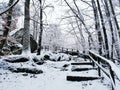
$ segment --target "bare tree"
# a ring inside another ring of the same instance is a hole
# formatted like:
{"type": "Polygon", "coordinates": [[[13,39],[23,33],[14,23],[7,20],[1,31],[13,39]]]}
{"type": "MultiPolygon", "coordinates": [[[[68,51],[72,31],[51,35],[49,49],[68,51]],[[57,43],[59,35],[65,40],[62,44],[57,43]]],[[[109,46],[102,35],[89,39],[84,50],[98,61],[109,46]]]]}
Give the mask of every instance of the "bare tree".
{"type": "Polygon", "coordinates": [[[119,42],[120,37],[120,30],[117,18],[116,17],[116,13],[115,13],[112,0],[108,0],[110,5],[111,12],[112,16],[111,14],[112,18],[111,16],[112,19],[113,17],[114,23],[113,22],[114,26],[116,26],[117,31],[114,30],[114,33],[119,33],[115,35],[118,35],[119,35],[119,39],[118,40],[117,36],[114,38],[116,38],[115,45],[116,49],[117,47],[118,58],[120,58],[120,45],[119,44],[120,40],[119,42]]]}
{"type": "MultiPolygon", "coordinates": [[[[105,8],[105,11],[109,25],[111,32],[112,39],[111,52],[111,59],[113,59],[114,50],[112,49],[114,49],[115,41],[114,31],[113,26],[111,19],[111,16],[108,4],[109,3],[105,0],[104,0],[105,6],[104,4],[105,8]]],[[[117,47],[116,50],[117,52],[117,47]]],[[[117,53],[118,55],[118,52],[117,53]]]]}
{"type": "Polygon", "coordinates": [[[9,4],[10,6],[4,11],[0,13],[0,15],[1,15],[7,12],[15,6],[19,1],[20,0],[17,0],[17,1],[11,4],[9,4]]]}
{"type": "Polygon", "coordinates": [[[106,54],[105,57],[108,58],[110,57],[109,53],[109,49],[108,38],[106,30],[105,23],[102,12],[99,0],[96,0],[98,8],[99,14],[100,15],[101,23],[103,31],[104,38],[105,50],[106,50],[105,53],[106,54]]]}
{"type": "Polygon", "coordinates": [[[30,0],[25,0],[25,4],[24,8],[25,6],[24,10],[25,14],[24,21],[24,26],[23,39],[23,53],[27,53],[30,52],[30,0]]]}
{"type": "Polygon", "coordinates": [[[38,46],[37,55],[40,55],[41,51],[42,43],[42,39],[43,27],[43,12],[42,7],[43,9],[42,4],[42,0],[39,0],[40,4],[40,29],[39,34],[40,32],[39,37],[38,46]]]}
{"type": "Polygon", "coordinates": [[[102,52],[102,47],[103,41],[102,34],[100,28],[100,23],[99,19],[98,10],[96,4],[94,0],[92,0],[93,12],[94,12],[95,22],[95,28],[97,32],[98,36],[99,48],[99,53],[101,56],[102,52]]]}
{"type": "MultiPolygon", "coordinates": [[[[68,0],[64,0],[67,5],[73,13],[75,16],[75,18],[76,16],[81,23],[82,23],[85,28],[86,31],[88,35],[89,48],[90,49],[92,48],[90,47],[94,44],[91,43],[93,43],[93,39],[91,34],[88,29],[83,19],[83,16],[82,18],[79,10],[77,14],[75,11],[70,5],[67,1],[68,0]]],[[[74,3],[78,11],[78,8],[75,2],[75,0],[74,1],[74,3]]]]}
{"type": "MultiPolygon", "coordinates": [[[[10,27],[11,23],[12,16],[12,12],[13,8],[10,8],[7,10],[8,12],[6,19],[7,19],[6,26],[10,27]]],[[[5,27],[5,30],[3,34],[3,37],[7,37],[9,30],[10,29],[5,27]]],[[[1,41],[0,48],[1,50],[6,42],[6,39],[4,39],[1,41]]],[[[8,6],[11,6],[13,4],[14,0],[9,0],[8,6]]],[[[2,14],[3,14],[3,13],[2,12],[2,14]]]]}

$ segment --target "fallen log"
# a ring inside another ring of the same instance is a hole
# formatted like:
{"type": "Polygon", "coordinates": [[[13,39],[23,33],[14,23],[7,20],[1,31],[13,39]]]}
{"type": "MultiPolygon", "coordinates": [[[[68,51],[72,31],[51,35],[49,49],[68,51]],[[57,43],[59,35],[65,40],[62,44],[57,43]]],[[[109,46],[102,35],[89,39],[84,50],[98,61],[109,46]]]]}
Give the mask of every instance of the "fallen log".
{"type": "Polygon", "coordinates": [[[44,72],[41,70],[39,70],[35,68],[10,68],[8,69],[12,72],[19,73],[25,73],[36,74],[40,74],[44,72]]]}
{"type": "Polygon", "coordinates": [[[24,57],[14,57],[5,59],[4,60],[11,63],[16,63],[25,62],[29,61],[29,59],[24,57]]]}

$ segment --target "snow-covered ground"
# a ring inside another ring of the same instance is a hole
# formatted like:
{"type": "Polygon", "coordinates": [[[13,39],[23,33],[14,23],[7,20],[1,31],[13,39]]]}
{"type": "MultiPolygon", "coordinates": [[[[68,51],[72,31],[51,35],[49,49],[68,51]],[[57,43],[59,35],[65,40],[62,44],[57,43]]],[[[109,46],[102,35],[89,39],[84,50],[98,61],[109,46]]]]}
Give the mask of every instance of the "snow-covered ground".
{"type": "MultiPolygon", "coordinates": [[[[103,79],[105,80],[98,79],[100,80],[89,81],[73,82],[65,80],[67,75],[91,76],[98,76],[96,71],[94,70],[87,71],[79,72],[72,72],[71,70],[72,66],[70,65],[69,64],[75,61],[61,61],[57,62],[51,61],[45,61],[47,62],[42,65],[35,65],[33,66],[39,69],[44,71],[43,72],[42,74],[35,74],[37,75],[32,74],[18,73],[13,73],[7,70],[2,70],[4,69],[0,68],[0,90],[110,90],[111,87],[109,83],[109,80],[103,79]],[[66,68],[69,70],[65,71],[64,70],[63,65],[64,65],[67,64],[69,65],[69,67],[66,68]]],[[[27,66],[32,66],[32,63],[16,63],[12,65],[18,66],[16,65],[20,66],[20,65],[24,66],[29,65],[27,66]]]]}

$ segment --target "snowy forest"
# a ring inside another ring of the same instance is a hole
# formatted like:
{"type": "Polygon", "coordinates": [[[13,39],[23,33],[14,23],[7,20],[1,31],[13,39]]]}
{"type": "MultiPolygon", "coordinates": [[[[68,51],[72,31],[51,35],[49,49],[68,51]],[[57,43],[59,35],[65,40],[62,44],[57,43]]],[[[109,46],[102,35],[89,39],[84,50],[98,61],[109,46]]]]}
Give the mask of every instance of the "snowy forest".
{"type": "Polygon", "coordinates": [[[120,0],[0,0],[0,90],[119,90],[120,88],[120,0]]]}

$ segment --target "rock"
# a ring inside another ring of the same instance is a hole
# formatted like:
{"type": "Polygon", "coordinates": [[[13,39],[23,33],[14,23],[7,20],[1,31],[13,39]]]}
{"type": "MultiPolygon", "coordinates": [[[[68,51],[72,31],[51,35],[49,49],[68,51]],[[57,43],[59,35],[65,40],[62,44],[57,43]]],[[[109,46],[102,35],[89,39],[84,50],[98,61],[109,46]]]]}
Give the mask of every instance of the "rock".
{"type": "Polygon", "coordinates": [[[48,55],[44,55],[43,60],[50,60],[50,56],[48,55]]]}
{"type": "Polygon", "coordinates": [[[11,35],[13,37],[17,40],[16,41],[22,44],[22,39],[24,28],[20,28],[22,29],[16,31],[16,32],[11,35]]]}
{"type": "Polygon", "coordinates": [[[61,61],[61,57],[59,56],[57,60],[57,61],[61,61]]]}
{"type": "Polygon", "coordinates": [[[65,68],[69,66],[71,64],[64,64],[63,67],[65,68]]]}
{"type": "Polygon", "coordinates": [[[42,60],[38,60],[37,58],[33,58],[33,60],[36,64],[40,65],[44,64],[44,61],[42,60]]]}
{"type": "Polygon", "coordinates": [[[36,62],[40,61],[36,56],[35,58],[34,56],[33,61],[36,62]]]}
{"type": "Polygon", "coordinates": [[[51,59],[51,61],[57,61],[55,59],[51,59]]]}
{"type": "Polygon", "coordinates": [[[10,47],[10,52],[11,50],[12,54],[16,55],[17,54],[21,54],[22,52],[22,45],[18,44],[14,44],[8,47],[10,47]]]}
{"type": "Polygon", "coordinates": [[[45,63],[42,61],[38,61],[40,62],[36,62],[36,64],[41,65],[45,63]]]}
{"type": "Polygon", "coordinates": [[[1,56],[13,54],[21,54],[22,50],[22,46],[19,42],[18,44],[14,43],[8,42],[8,45],[5,45],[0,52],[0,54],[1,56]]]}
{"type": "Polygon", "coordinates": [[[10,49],[7,47],[3,47],[2,52],[1,50],[1,54],[6,55],[8,55],[10,53],[10,49]]]}
{"type": "Polygon", "coordinates": [[[30,78],[36,78],[38,77],[34,74],[35,75],[31,75],[30,78]]]}
{"type": "MultiPolygon", "coordinates": [[[[16,40],[18,42],[22,44],[22,43],[23,38],[22,40],[23,36],[24,29],[22,27],[21,29],[17,31],[12,35],[16,40]]],[[[37,42],[36,41],[30,33],[30,41],[31,51],[32,53],[36,51],[37,49],[37,42]]]]}
{"type": "Polygon", "coordinates": [[[37,43],[33,37],[34,36],[30,35],[30,39],[31,51],[32,53],[36,51],[37,49],[37,43]]]}
{"type": "Polygon", "coordinates": [[[51,61],[70,61],[71,60],[71,56],[63,53],[56,53],[58,54],[53,54],[50,58],[51,61]]]}
{"type": "Polygon", "coordinates": [[[25,74],[21,74],[24,76],[28,76],[28,74],[26,72],[25,74]]]}
{"type": "Polygon", "coordinates": [[[63,71],[68,71],[68,69],[65,69],[71,64],[65,64],[61,67],[64,67],[60,70],[63,71]]]}
{"type": "Polygon", "coordinates": [[[0,52],[0,56],[3,56],[4,54],[1,50],[0,52]]]}

